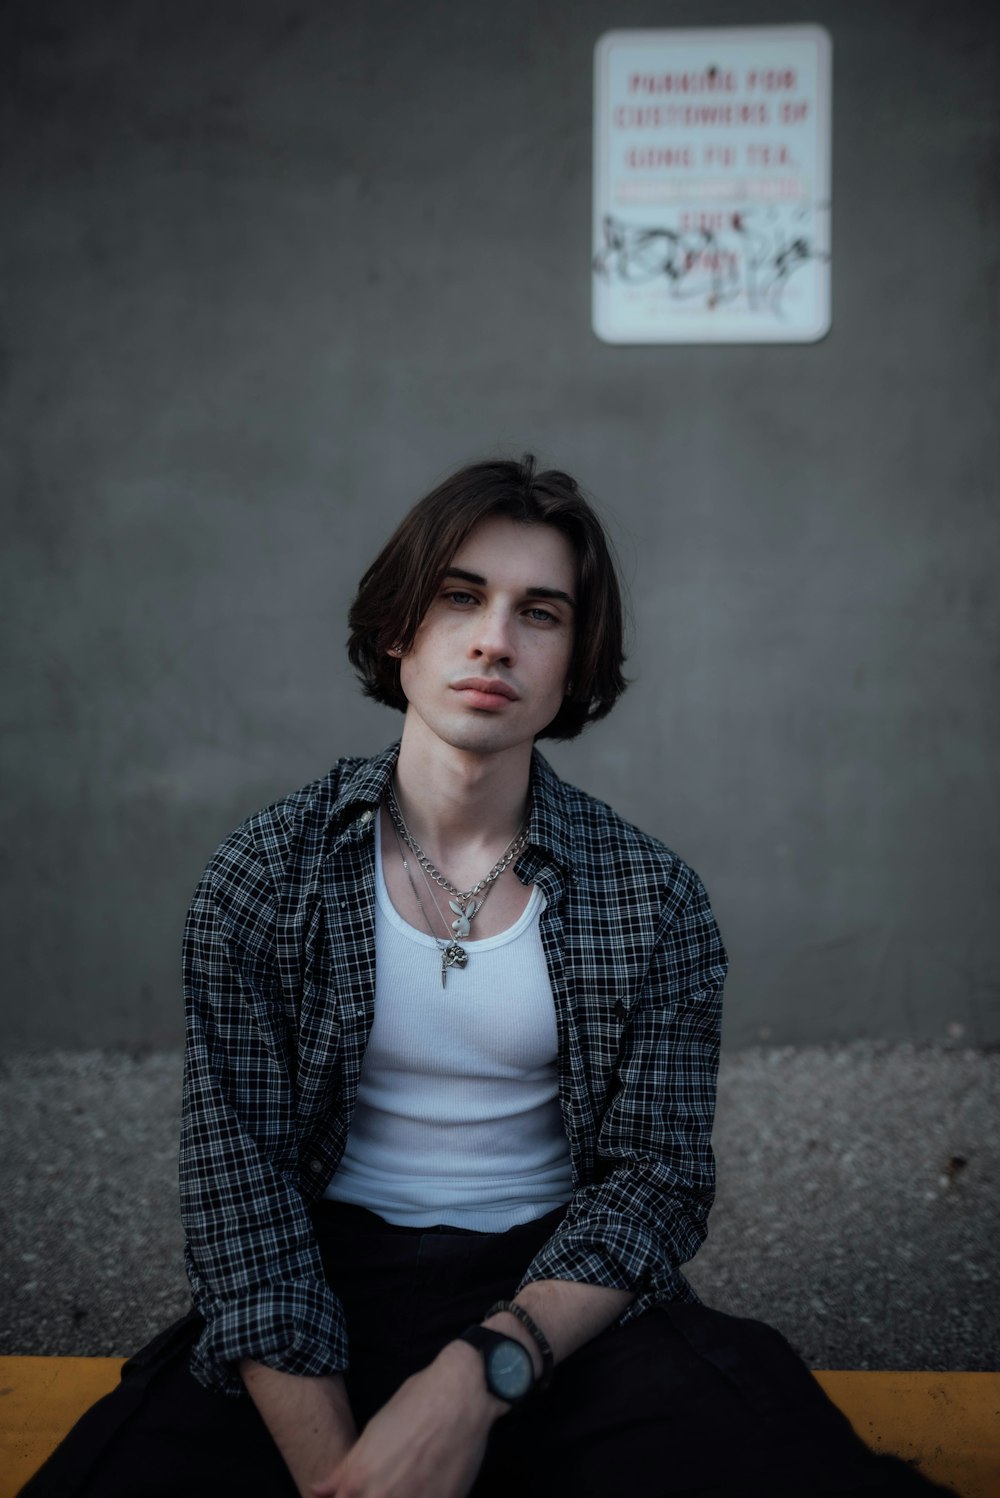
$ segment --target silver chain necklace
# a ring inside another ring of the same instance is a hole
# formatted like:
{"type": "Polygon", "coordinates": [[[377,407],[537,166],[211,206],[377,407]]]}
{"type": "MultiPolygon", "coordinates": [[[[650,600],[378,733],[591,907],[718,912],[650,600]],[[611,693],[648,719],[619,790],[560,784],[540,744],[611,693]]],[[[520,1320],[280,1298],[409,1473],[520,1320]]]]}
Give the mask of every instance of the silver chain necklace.
{"type": "MultiPolygon", "coordinates": [[[[499,859],[485,876],[468,890],[461,891],[439,871],[409,832],[390,781],[387,791],[386,803],[398,840],[411,851],[426,880],[432,880],[450,895],[449,904],[456,917],[451,923],[452,937],[442,948],[442,987],[445,987],[447,970],[450,966],[465,967],[468,961],[468,954],[459,942],[469,936],[472,921],[481,909],[493,885],[522,851],[527,842],[527,818],[518,830],[499,859]],[[482,891],[486,892],[480,900],[475,899],[482,891]]],[[[401,855],[406,872],[429,929],[431,924],[401,847],[401,855]]],[[[439,917],[444,919],[434,901],[439,917]]]]}
{"type": "Polygon", "coordinates": [[[390,781],[387,791],[387,806],[395,828],[426,874],[459,902],[463,909],[470,900],[498,878],[521,852],[527,841],[527,818],[515,834],[498,861],[487,874],[467,891],[461,891],[439,871],[409,832],[390,781]]]}
{"type": "MultiPolygon", "coordinates": [[[[468,962],[468,953],[453,937],[445,938],[436,937],[419,889],[415,881],[406,856],[406,847],[399,832],[394,828],[403,866],[429,932],[437,944],[441,955],[441,986],[445,988],[448,967],[464,968],[468,962]]],[[[430,881],[421,868],[436,915],[447,929],[448,923],[437,904],[430,881]]],[[[491,884],[476,909],[481,910],[492,888],[491,884]]],[[[450,902],[455,909],[459,908],[456,902],[450,902]]]]}

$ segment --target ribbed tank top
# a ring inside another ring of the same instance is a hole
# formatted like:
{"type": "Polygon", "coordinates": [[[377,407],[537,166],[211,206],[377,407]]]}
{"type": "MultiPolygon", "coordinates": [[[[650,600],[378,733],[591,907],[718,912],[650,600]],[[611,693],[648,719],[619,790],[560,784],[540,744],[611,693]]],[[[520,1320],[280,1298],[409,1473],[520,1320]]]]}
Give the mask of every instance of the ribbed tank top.
{"type": "MultiPolygon", "coordinates": [[[[470,957],[466,968],[450,967],[442,989],[439,943],[402,919],[389,900],[382,869],[380,829],[376,822],[376,982],[374,1022],[361,1070],[358,1098],[344,1156],[324,1195],[366,1207],[393,1223],[415,1226],[445,1224],[494,1233],[539,1217],[570,1198],[572,1186],[569,1152],[558,1100],[556,1015],[538,924],[544,901],[536,886],[516,924],[496,936],[462,942],[470,957]]],[[[429,911],[431,896],[421,890],[429,911]]]]}

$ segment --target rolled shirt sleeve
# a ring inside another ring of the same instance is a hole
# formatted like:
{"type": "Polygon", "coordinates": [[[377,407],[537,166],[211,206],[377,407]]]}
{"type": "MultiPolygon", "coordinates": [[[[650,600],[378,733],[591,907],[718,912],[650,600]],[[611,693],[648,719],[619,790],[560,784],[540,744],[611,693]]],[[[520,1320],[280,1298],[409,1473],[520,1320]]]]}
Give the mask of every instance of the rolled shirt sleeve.
{"type": "Polygon", "coordinates": [[[184,971],[187,1034],[180,1166],[182,1218],[187,1236],[186,1261],[196,1306],[206,1322],[191,1363],[196,1376],[208,1387],[232,1394],[241,1390],[237,1364],[247,1356],[287,1373],[323,1375],[346,1367],[347,1350],[342,1307],[326,1282],[308,1208],[297,1185],[299,1163],[293,1076],[288,1052],[290,1031],[275,970],[274,939],[276,901],[270,878],[245,833],[236,833],[215,855],[196,893],[184,931],[184,971]]]}

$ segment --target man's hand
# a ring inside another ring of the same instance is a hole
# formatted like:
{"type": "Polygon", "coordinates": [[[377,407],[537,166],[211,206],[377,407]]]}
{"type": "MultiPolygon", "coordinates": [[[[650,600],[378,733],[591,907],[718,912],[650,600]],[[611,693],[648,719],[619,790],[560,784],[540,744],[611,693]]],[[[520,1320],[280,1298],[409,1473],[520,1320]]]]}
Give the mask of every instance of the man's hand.
{"type": "Polygon", "coordinates": [[[464,1342],[450,1342],[427,1368],[406,1380],[384,1407],[373,1417],[354,1446],[326,1480],[312,1486],[315,1498],[439,1498],[466,1498],[481,1465],[491,1426],[510,1406],[490,1394],[485,1385],[481,1354],[464,1342]]]}

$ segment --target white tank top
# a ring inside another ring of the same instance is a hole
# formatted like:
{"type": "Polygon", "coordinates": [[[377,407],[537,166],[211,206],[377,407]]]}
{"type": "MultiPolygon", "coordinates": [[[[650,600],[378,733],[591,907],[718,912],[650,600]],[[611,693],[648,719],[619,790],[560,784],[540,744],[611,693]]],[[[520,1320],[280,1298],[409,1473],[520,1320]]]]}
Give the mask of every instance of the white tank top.
{"type": "Polygon", "coordinates": [[[442,989],[440,944],[402,919],[390,902],[382,870],[380,830],[376,822],[376,983],[374,1023],[361,1070],[357,1103],[343,1159],[325,1192],[327,1198],[362,1205],[395,1224],[427,1226],[441,1223],[495,1233],[539,1217],[570,1199],[572,1184],[569,1152],[558,1100],[556,1018],[538,924],[544,897],[533,887],[526,909],[512,927],[494,937],[462,941],[470,957],[466,968],[450,967],[442,989]]]}

